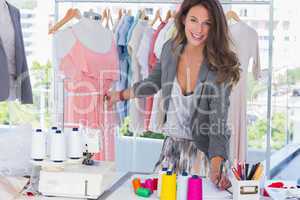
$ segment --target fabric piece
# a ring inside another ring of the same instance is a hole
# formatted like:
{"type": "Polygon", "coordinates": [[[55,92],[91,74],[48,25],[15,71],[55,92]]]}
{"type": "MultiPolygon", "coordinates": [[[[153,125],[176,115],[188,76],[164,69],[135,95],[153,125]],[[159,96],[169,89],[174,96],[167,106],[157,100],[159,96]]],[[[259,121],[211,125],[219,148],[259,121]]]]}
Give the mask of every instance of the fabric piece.
{"type": "Polygon", "coordinates": [[[7,199],[5,200],[13,199],[18,199],[20,196],[21,198],[21,193],[26,185],[28,184],[29,180],[29,179],[21,177],[16,177],[0,176],[0,199],[7,199]]]}
{"type": "MultiPolygon", "coordinates": [[[[132,78],[131,85],[142,80],[141,67],[139,63],[137,58],[137,54],[139,49],[139,46],[145,31],[149,26],[147,21],[143,20],[140,20],[135,27],[132,33],[132,36],[128,44],[128,48],[131,53],[131,60],[132,78]]],[[[129,129],[131,132],[140,134],[141,133],[145,130],[144,125],[145,99],[141,98],[130,99],[129,112],[130,118],[129,129]]]]}
{"type": "Polygon", "coordinates": [[[245,161],[247,152],[247,112],[246,114],[247,106],[247,78],[249,62],[252,57],[253,62],[252,65],[252,69],[253,75],[256,80],[260,77],[260,60],[259,56],[258,35],[256,31],[245,23],[241,21],[235,24],[230,25],[230,31],[233,42],[233,49],[237,54],[241,64],[241,74],[240,79],[236,86],[232,90],[231,94],[230,99],[231,104],[229,112],[229,125],[232,129],[231,146],[232,147],[231,152],[232,159],[237,159],[240,161],[245,161]]]}

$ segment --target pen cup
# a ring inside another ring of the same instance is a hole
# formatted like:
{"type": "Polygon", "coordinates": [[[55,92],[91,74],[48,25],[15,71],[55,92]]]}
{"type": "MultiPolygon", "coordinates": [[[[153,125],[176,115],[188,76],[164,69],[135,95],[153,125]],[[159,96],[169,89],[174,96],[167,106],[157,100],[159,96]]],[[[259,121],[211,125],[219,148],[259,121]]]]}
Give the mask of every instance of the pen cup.
{"type": "Polygon", "coordinates": [[[234,179],[233,182],[232,186],[233,190],[233,200],[259,200],[260,198],[260,190],[259,181],[257,180],[238,180],[234,179]]]}

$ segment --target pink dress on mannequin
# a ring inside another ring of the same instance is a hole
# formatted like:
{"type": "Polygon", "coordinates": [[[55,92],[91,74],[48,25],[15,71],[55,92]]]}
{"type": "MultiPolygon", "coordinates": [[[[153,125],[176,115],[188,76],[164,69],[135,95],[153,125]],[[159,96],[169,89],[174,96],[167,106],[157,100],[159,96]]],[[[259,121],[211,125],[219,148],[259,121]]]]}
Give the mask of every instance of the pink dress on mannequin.
{"type": "MultiPolygon", "coordinates": [[[[67,124],[77,124],[89,129],[96,129],[100,130],[100,153],[94,158],[101,160],[114,160],[114,149],[115,121],[112,110],[104,109],[104,94],[106,94],[111,87],[113,82],[117,80],[119,76],[118,71],[118,59],[116,47],[113,38],[112,33],[109,33],[108,30],[101,30],[102,27],[97,27],[102,35],[97,35],[103,40],[108,40],[111,39],[110,47],[108,46],[106,41],[102,44],[107,47],[103,52],[89,48],[87,44],[82,39],[80,34],[77,34],[76,28],[81,28],[81,31],[94,31],[93,29],[89,29],[85,26],[95,22],[84,20],[75,28],[71,27],[62,34],[56,33],[55,38],[60,47],[64,45],[58,41],[69,40],[73,40],[73,42],[69,42],[67,51],[65,51],[63,56],[59,55],[60,58],[58,63],[59,69],[64,75],[66,77],[64,86],[65,90],[64,121],[67,124]]],[[[99,38],[90,38],[89,40],[100,41],[99,38]]],[[[101,45],[102,43],[97,44],[101,45]]]]}

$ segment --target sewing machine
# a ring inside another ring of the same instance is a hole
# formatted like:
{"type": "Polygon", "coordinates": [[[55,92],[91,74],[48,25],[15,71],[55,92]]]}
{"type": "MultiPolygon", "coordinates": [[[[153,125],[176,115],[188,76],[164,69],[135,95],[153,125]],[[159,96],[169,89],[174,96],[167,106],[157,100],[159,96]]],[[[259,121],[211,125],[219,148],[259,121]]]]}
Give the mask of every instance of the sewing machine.
{"type": "Polygon", "coordinates": [[[60,163],[53,162],[48,159],[41,162],[33,162],[34,166],[35,165],[41,166],[39,185],[38,190],[42,195],[47,196],[53,196],[77,198],[82,198],[97,199],[104,191],[110,187],[116,178],[116,175],[113,171],[115,165],[111,162],[103,162],[90,160],[93,154],[99,152],[99,141],[98,134],[85,134],[83,140],[85,142],[84,157],[78,160],[72,160],[70,159],[60,163]]]}
{"type": "Polygon", "coordinates": [[[94,166],[90,166],[79,164],[72,164],[64,166],[63,170],[59,171],[52,170],[46,169],[42,169],[40,173],[39,192],[46,196],[56,196],[78,198],[83,198],[96,199],[107,189],[111,186],[116,178],[116,175],[113,171],[113,163],[105,162],[95,162],[94,166]]]}

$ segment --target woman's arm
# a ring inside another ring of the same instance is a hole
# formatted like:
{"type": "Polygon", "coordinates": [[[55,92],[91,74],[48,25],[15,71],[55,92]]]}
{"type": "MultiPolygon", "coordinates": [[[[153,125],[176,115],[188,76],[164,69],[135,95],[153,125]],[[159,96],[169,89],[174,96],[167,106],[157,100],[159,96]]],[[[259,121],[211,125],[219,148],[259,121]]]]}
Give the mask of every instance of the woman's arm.
{"type": "Polygon", "coordinates": [[[149,75],[149,77],[141,81],[134,84],[133,87],[120,91],[112,91],[110,92],[106,95],[108,99],[109,103],[109,105],[111,105],[119,101],[127,100],[132,98],[139,97],[146,97],[154,94],[160,90],[161,86],[161,73],[162,73],[160,60],[156,64],[154,71],[149,75]]]}
{"type": "Polygon", "coordinates": [[[210,160],[211,165],[210,166],[211,173],[211,178],[213,182],[222,188],[227,188],[231,185],[229,181],[226,176],[220,176],[220,166],[222,162],[228,160],[229,149],[230,131],[227,125],[228,111],[230,103],[229,99],[231,90],[231,87],[226,83],[221,84],[211,84],[209,88],[210,88],[209,93],[210,96],[209,101],[209,107],[210,111],[209,116],[210,129],[209,133],[209,144],[208,153],[210,160]]]}

